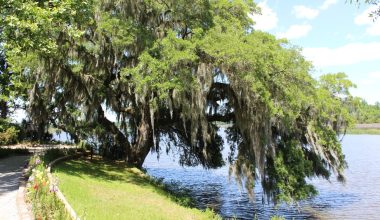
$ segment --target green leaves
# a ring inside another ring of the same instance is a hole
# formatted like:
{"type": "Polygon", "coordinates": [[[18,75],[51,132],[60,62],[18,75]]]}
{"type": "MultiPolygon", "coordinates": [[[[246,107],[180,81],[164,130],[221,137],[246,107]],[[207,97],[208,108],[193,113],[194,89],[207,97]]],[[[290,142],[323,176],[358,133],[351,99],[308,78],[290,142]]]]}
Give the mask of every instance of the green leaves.
{"type": "Polygon", "coordinates": [[[57,39],[62,32],[66,32],[69,38],[73,40],[78,40],[84,33],[77,24],[81,22],[82,26],[91,21],[90,8],[87,6],[89,1],[70,0],[66,1],[59,1],[53,2],[53,7],[49,7],[48,2],[43,4],[33,1],[25,1],[27,2],[15,1],[9,2],[6,7],[1,9],[1,14],[5,16],[2,26],[3,26],[3,34],[6,39],[6,48],[15,52],[18,50],[17,56],[22,56],[24,52],[36,53],[42,56],[57,56],[58,50],[57,39]]]}
{"type": "Polygon", "coordinates": [[[263,180],[264,190],[268,190],[270,192],[274,189],[276,189],[276,194],[274,197],[275,202],[286,202],[291,203],[295,201],[309,198],[317,194],[317,192],[313,186],[306,183],[305,178],[313,176],[313,168],[312,161],[307,159],[302,148],[294,141],[286,142],[285,140],[280,146],[274,159],[268,161],[267,173],[270,178],[263,180]]]}
{"type": "Polygon", "coordinates": [[[125,68],[123,71],[125,75],[131,74],[133,81],[136,86],[137,90],[141,92],[145,89],[149,88],[149,91],[160,94],[162,98],[167,97],[170,90],[182,90],[192,84],[192,71],[190,67],[191,63],[196,61],[197,57],[195,53],[195,46],[191,41],[182,39],[177,37],[175,32],[170,31],[165,38],[156,42],[153,47],[142,53],[139,58],[139,65],[132,69],[125,68]]]}
{"type": "Polygon", "coordinates": [[[380,103],[378,102],[374,104],[370,104],[365,101],[364,99],[357,97],[356,97],[352,100],[350,108],[351,107],[350,112],[353,116],[354,117],[356,122],[359,123],[380,123],[380,103]]]}
{"type": "MultiPolygon", "coordinates": [[[[325,89],[329,91],[334,96],[349,96],[349,89],[352,88],[356,88],[356,85],[351,82],[351,81],[347,79],[347,75],[345,73],[339,72],[341,73],[331,74],[327,74],[320,77],[320,86],[325,89]]],[[[343,98],[345,97],[340,97],[343,98]]]]}
{"type": "Polygon", "coordinates": [[[99,21],[97,22],[98,26],[98,31],[102,34],[108,37],[114,47],[121,51],[125,50],[134,40],[135,28],[133,25],[133,21],[124,19],[111,14],[110,12],[103,12],[99,17],[99,21]]]}

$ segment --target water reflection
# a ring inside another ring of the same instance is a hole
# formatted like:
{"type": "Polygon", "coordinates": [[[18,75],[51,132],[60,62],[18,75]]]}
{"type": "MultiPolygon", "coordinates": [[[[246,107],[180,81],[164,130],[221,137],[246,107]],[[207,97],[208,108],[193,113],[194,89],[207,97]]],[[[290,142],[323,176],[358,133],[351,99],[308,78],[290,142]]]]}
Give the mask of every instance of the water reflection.
{"type": "Polygon", "coordinates": [[[208,207],[212,208],[226,218],[251,219],[256,217],[259,219],[267,219],[271,216],[276,215],[280,215],[284,216],[288,219],[379,219],[380,213],[380,136],[360,135],[347,135],[343,141],[343,148],[349,167],[346,171],[347,182],[344,186],[332,178],[331,183],[325,180],[317,179],[309,180],[319,189],[319,195],[313,199],[307,201],[301,202],[296,206],[281,205],[276,208],[272,205],[262,203],[262,191],[260,187],[255,187],[255,198],[254,202],[250,202],[247,195],[244,190],[240,190],[238,186],[233,179],[229,181],[228,174],[228,168],[224,167],[216,170],[204,170],[200,167],[184,168],[180,167],[173,157],[165,155],[160,155],[160,160],[157,162],[157,156],[153,154],[148,157],[144,165],[150,175],[160,178],[165,178],[165,181],[177,181],[190,190],[197,202],[197,207],[203,209],[208,207]]]}

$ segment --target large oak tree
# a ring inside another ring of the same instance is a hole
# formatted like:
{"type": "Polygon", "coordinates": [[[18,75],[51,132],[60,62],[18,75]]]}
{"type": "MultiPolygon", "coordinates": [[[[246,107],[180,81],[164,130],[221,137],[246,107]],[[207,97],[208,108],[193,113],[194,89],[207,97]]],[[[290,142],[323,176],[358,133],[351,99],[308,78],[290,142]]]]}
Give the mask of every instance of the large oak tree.
{"type": "Polygon", "coordinates": [[[343,107],[351,100],[347,89],[351,86],[341,74],[327,76],[320,81],[314,80],[309,73],[313,67],[300,53],[300,49],[281,39],[252,28],[253,22],[248,15],[259,11],[253,2],[246,0],[115,0],[22,0],[7,1],[1,0],[2,32],[9,63],[15,73],[28,75],[35,80],[29,99],[30,116],[34,123],[43,127],[51,124],[68,132],[78,141],[83,140],[97,144],[104,156],[115,159],[123,158],[129,163],[141,167],[149,151],[175,150],[180,152],[180,162],[184,165],[201,165],[206,168],[215,168],[224,165],[221,153],[224,141],[228,141],[233,152],[230,156],[231,170],[250,192],[256,180],[260,180],[269,199],[287,201],[305,198],[316,193],[314,188],[305,181],[306,177],[321,176],[328,179],[332,171],[341,177],[346,164],[337,135],[350,123],[348,108],[343,107]],[[217,132],[221,121],[228,123],[227,140],[222,140],[217,132]],[[116,123],[105,116],[106,111],[114,112],[117,116],[116,123]]]}

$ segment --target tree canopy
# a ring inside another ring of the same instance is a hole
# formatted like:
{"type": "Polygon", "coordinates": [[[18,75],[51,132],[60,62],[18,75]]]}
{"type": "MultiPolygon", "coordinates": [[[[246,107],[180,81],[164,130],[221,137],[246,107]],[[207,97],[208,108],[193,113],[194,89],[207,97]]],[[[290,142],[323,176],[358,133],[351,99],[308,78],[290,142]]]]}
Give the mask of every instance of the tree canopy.
{"type": "Polygon", "coordinates": [[[239,0],[124,0],[63,0],[59,1],[35,0],[1,1],[1,40],[4,44],[7,59],[13,72],[27,77],[31,87],[28,101],[29,115],[34,125],[43,131],[52,125],[70,133],[77,142],[83,140],[97,145],[103,156],[114,159],[124,159],[129,163],[141,167],[147,154],[152,150],[157,152],[175,150],[180,152],[180,164],[190,166],[201,165],[206,168],[221,167],[225,162],[221,154],[224,140],[231,146],[230,164],[232,173],[251,193],[254,183],[260,180],[268,199],[275,201],[290,201],[306,198],[316,193],[315,188],[305,181],[306,177],[320,176],[328,179],[333,172],[342,180],[346,164],[337,135],[352,123],[347,105],[352,100],[348,90],[351,85],[344,74],[330,74],[317,81],[310,76],[312,65],[300,54],[300,49],[283,39],[276,39],[273,35],[255,30],[249,14],[259,11],[253,1],[239,0]],[[218,135],[219,121],[231,124],[227,129],[227,141],[218,135]],[[105,116],[107,111],[115,113],[117,117],[116,123],[105,116]]]}

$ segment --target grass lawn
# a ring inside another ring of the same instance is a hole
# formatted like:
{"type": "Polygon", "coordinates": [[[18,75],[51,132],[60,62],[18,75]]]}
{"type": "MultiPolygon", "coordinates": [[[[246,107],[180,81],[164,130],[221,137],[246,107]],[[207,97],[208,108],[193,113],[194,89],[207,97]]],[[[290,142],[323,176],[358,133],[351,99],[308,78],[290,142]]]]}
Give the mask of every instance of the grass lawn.
{"type": "Polygon", "coordinates": [[[161,219],[171,219],[175,220],[186,219],[215,219],[219,218],[210,211],[203,212],[199,210],[181,206],[175,202],[173,197],[156,185],[144,174],[139,170],[135,168],[129,168],[121,164],[112,163],[108,163],[98,160],[92,161],[83,160],[74,160],[59,164],[54,169],[54,174],[59,178],[59,187],[67,199],[81,219],[89,219],[93,220],[98,219],[118,219],[152,219],[156,220],[161,219]]]}

